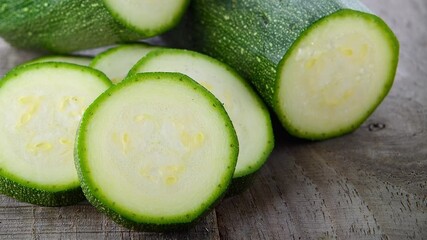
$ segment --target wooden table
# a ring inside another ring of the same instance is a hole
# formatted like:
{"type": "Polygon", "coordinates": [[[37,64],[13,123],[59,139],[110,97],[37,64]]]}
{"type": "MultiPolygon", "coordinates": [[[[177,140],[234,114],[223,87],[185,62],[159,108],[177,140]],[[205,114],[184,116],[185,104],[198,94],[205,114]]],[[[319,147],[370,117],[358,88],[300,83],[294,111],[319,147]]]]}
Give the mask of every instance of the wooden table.
{"type": "MultiPolygon", "coordinates": [[[[225,200],[193,229],[184,232],[163,234],[133,232],[118,226],[85,202],[75,206],[55,208],[46,208],[18,202],[0,194],[0,239],[133,239],[137,238],[160,239],[427,239],[427,24],[427,0],[364,0],[366,4],[386,21],[396,33],[401,43],[400,63],[394,86],[386,100],[358,131],[346,136],[324,142],[307,142],[289,137],[279,125],[275,130],[277,141],[275,150],[253,186],[242,195],[225,200]]],[[[0,75],[20,63],[39,54],[12,48],[0,39],[0,75]]]]}

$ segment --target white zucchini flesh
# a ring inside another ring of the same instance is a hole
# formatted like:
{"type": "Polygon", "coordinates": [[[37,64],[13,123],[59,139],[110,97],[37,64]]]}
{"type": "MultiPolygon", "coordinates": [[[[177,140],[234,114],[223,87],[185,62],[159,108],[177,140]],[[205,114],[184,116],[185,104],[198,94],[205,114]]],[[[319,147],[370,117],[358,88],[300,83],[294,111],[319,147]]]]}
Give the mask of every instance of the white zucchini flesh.
{"type": "Polygon", "coordinates": [[[279,117],[284,121],[292,133],[316,139],[320,139],[335,135],[357,128],[374,110],[386,95],[391,87],[393,81],[397,59],[395,55],[396,46],[392,46],[388,32],[377,30],[382,26],[369,18],[354,14],[343,14],[337,13],[326,18],[313,25],[294,45],[279,67],[279,74],[276,109],[281,113],[279,117]]]}
{"type": "Polygon", "coordinates": [[[103,0],[104,4],[114,17],[125,26],[138,32],[141,32],[148,36],[154,36],[167,30],[172,26],[177,24],[188,6],[189,0],[129,0],[125,1],[119,0],[103,0]]]}
{"type": "Polygon", "coordinates": [[[242,177],[253,173],[259,169],[267,159],[273,148],[274,142],[270,117],[266,107],[252,89],[231,69],[222,63],[214,59],[202,54],[185,50],[171,49],[160,49],[152,52],[138,62],[131,71],[130,74],[134,74],[140,72],[178,72],[186,75],[192,78],[211,92],[222,102],[233,123],[236,130],[240,146],[238,161],[234,175],[235,178],[242,177]]]}
{"type": "Polygon", "coordinates": [[[86,67],[81,67],[73,64],[59,63],[37,63],[18,68],[5,76],[0,85],[0,107],[5,114],[0,118],[0,166],[4,174],[12,180],[27,187],[50,191],[64,191],[70,188],[79,187],[79,183],[73,160],[73,154],[75,134],[80,120],[86,107],[99,95],[111,85],[107,78],[101,73],[86,67]]]}
{"type": "Polygon", "coordinates": [[[132,67],[143,57],[151,51],[159,47],[156,47],[140,43],[142,44],[124,44],[107,50],[99,54],[94,58],[90,64],[91,67],[99,70],[105,73],[111,80],[115,85],[121,81],[125,78],[132,67]]]}
{"type": "Polygon", "coordinates": [[[232,177],[237,159],[238,149],[238,142],[233,126],[220,102],[202,87],[186,76],[180,74],[164,73],[137,74],[110,89],[99,97],[88,109],[83,118],[78,136],[77,154],[76,162],[84,193],[91,203],[117,220],[121,219],[135,228],[144,228],[144,224],[166,225],[191,222],[211,207],[225,191],[232,177]]]}
{"type": "Polygon", "coordinates": [[[47,62],[62,62],[75,64],[85,66],[89,66],[92,60],[90,57],[76,56],[66,56],[55,55],[51,56],[45,56],[38,58],[24,64],[29,64],[47,62]]]}

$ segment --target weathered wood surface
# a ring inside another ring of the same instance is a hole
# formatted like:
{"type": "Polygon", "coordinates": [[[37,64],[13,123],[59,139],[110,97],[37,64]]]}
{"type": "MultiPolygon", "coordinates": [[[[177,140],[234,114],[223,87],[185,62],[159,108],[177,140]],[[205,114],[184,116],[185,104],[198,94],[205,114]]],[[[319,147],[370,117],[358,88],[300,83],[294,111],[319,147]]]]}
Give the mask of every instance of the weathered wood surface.
{"type": "MultiPolygon", "coordinates": [[[[364,125],[354,133],[340,138],[322,142],[308,142],[294,139],[286,135],[280,127],[276,127],[277,146],[267,165],[263,168],[254,185],[242,195],[223,201],[217,209],[193,229],[179,233],[162,234],[138,233],[126,230],[112,222],[86,203],[75,206],[59,208],[45,208],[17,202],[5,196],[0,196],[0,239],[132,239],[137,238],[160,239],[369,239],[427,239],[427,26],[427,0],[364,0],[366,4],[386,21],[396,33],[401,43],[401,54],[399,68],[393,89],[385,101],[364,125]]],[[[19,63],[32,58],[38,54],[11,48],[0,40],[0,75],[19,63]]]]}

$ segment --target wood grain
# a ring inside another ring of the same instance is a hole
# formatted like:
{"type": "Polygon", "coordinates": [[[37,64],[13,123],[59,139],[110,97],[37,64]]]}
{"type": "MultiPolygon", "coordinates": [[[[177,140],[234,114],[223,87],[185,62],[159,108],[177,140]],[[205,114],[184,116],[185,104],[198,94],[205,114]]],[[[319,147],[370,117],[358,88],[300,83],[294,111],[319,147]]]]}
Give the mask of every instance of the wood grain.
{"type": "MultiPolygon", "coordinates": [[[[116,225],[85,202],[75,206],[56,208],[45,208],[18,202],[5,196],[0,196],[0,239],[196,239],[399,239],[427,239],[427,27],[427,2],[423,0],[363,0],[366,4],[386,21],[396,33],[401,43],[400,63],[392,91],[375,113],[355,132],[343,137],[321,142],[308,142],[292,138],[277,124],[275,130],[277,141],[275,150],[250,189],[239,196],[224,200],[217,209],[201,221],[195,228],[180,233],[158,234],[133,232],[116,225]]],[[[41,54],[12,48],[0,40],[0,76],[16,65],[41,54]]]]}
{"type": "Polygon", "coordinates": [[[215,212],[211,213],[193,228],[182,232],[162,233],[148,233],[131,231],[120,226],[111,221],[104,215],[96,211],[96,209],[86,202],[74,206],[53,208],[36,206],[28,204],[16,202],[15,200],[2,196],[0,207],[0,239],[86,239],[165,239],[169,240],[180,239],[186,239],[190,240],[195,239],[219,239],[215,212]]]}

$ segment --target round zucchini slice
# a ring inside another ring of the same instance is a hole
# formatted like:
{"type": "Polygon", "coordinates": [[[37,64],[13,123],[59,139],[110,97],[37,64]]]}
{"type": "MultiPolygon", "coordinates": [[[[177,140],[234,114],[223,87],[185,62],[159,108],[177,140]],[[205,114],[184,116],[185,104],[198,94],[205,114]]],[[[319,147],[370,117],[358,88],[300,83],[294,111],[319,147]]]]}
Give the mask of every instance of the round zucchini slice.
{"type": "Polygon", "coordinates": [[[109,87],[111,83],[103,73],[87,67],[64,63],[54,63],[50,62],[25,65],[9,72],[0,82],[0,108],[4,113],[0,119],[0,182],[0,192],[25,202],[47,206],[55,206],[72,204],[84,199],[79,182],[73,159],[73,154],[75,134],[84,111],[91,102],[109,87]]]}
{"type": "Polygon", "coordinates": [[[250,184],[253,174],[257,172],[267,160],[274,146],[274,140],[272,127],[269,113],[267,108],[257,95],[245,81],[232,69],[226,65],[208,56],[199,53],[186,50],[172,49],[159,49],[151,52],[145,57],[140,60],[130,71],[130,75],[139,72],[178,72],[189,76],[207,89],[217,97],[223,104],[233,123],[236,130],[240,146],[239,156],[233,179],[233,183],[231,188],[232,192],[230,195],[243,191],[250,184]]]}
{"type": "Polygon", "coordinates": [[[185,75],[174,73],[149,73],[134,75],[106,91],[91,105],[85,113],[78,133],[76,149],[76,164],[83,191],[88,200],[100,211],[106,214],[118,223],[132,229],[148,231],[160,231],[175,230],[190,225],[216,204],[226,190],[232,178],[238,155],[238,143],[236,134],[232,124],[222,105],[212,94],[185,75]]]}

